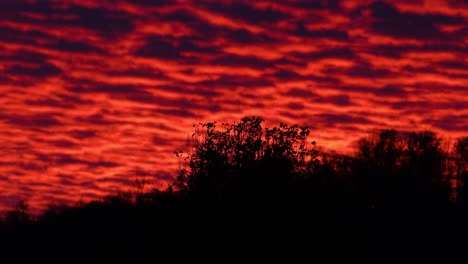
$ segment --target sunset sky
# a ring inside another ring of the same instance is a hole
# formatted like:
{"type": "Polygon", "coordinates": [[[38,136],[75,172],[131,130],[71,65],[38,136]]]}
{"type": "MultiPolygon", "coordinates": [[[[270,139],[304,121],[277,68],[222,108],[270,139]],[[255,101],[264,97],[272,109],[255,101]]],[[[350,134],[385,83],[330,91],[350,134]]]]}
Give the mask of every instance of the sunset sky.
{"type": "Polygon", "coordinates": [[[12,207],[18,199],[27,199],[35,211],[51,203],[94,199],[119,190],[128,190],[136,175],[152,177],[156,185],[167,183],[176,173],[177,161],[172,152],[183,149],[195,123],[214,121],[232,123],[247,115],[260,115],[270,126],[281,122],[309,126],[312,138],[323,148],[349,152],[353,143],[372,129],[393,128],[402,130],[431,129],[452,140],[468,133],[468,4],[465,0],[441,1],[434,0],[416,1],[246,1],[84,0],[50,1],[2,0],[0,6],[0,210],[12,207]]]}

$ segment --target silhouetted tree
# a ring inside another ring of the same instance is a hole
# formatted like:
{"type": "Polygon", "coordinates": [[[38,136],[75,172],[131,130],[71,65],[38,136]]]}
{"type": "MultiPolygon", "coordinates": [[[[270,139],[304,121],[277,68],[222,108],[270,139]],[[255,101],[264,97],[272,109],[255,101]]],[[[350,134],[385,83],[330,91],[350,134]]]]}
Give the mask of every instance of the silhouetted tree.
{"type": "Polygon", "coordinates": [[[6,223],[10,225],[16,226],[17,225],[30,223],[31,217],[28,212],[29,207],[28,203],[24,200],[19,200],[12,211],[7,212],[5,219],[6,223]]]}
{"type": "Polygon", "coordinates": [[[371,207],[384,205],[390,202],[394,202],[399,198],[395,196],[403,191],[402,181],[399,176],[401,158],[404,146],[404,139],[401,134],[394,130],[384,130],[379,132],[375,132],[368,138],[361,139],[358,143],[358,151],[356,155],[356,162],[354,168],[354,173],[357,177],[358,185],[358,193],[366,204],[371,207]]]}
{"type": "Polygon", "coordinates": [[[445,173],[445,157],[447,156],[444,152],[441,145],[442,139],[432,132],[426,131],[425,132],[413,133],[408,134],[406,138],[405,156],[402,162],[403,171],[401,176],[408,181],[409,191],[412,195],[411,200],[416,200],[421,204],[425,204],[440,201],[449,201],[450,185],[445,173]]]}
{"type": "Polygon", "coordinates": [[[291,194],[290,190],[294,185],[310,176],[313,166],[316,161],[317,152],[309,147],[306,140],[310,133],[307,128],[296,125],[291,126],[281,123],[279,127],[269,128],[262,128],[263,119],[256,117],[244,117],[239,124],[223,124],[218,130],[215,123],[200,124],[203,132],[200,140],[200,134],[193,134],[195,144],[193,153],[188,157],[187,167],[181,169],[179,176],[173,185],[177,189],[188,193],[192,199],[202,199],[209,201],[237,202],[242,201],[250,203],[261,201],[266,202],[281,194],[291,194]]]}
{"type": "Polygon", "coordinates": [[[354,171],[356,160],[352,157],[347,155],[330,152],[321,152],[318,156],[318,162],[314,165],[313,174],[308,179],[308,184],[307,189],[303,192],[315,192],[315,199],[317,199],[325,206],[339,207],[342,206],[355,206],[357,203],[356,198],[357,188],[358,188],[354,171]]]}
{"type": "Polygon", "coordinates": [[[455,179],[457,186],[457,190],[459,194],[461,200],[466,204],[468,196],[468,141],[468,137],[464,137],[458,139],[454,146],[454,151],[455,175],[455,179]]]}
{"type": "Polygon", "coordinates": [[[431,204],[437,201],[448,201],[450,194],[450,182],[446,173],[446,166],[448,154],[442,148],[441,140],[434,132],[427,132],[399,133],[394,130],[384,130],[374,134],[369,138],[361,139],[358,144],[357,165],[353,171],[358,177],[359,195],[371,206],[407,205],[416,203],[420,205],[425,204],[431,204]]]}

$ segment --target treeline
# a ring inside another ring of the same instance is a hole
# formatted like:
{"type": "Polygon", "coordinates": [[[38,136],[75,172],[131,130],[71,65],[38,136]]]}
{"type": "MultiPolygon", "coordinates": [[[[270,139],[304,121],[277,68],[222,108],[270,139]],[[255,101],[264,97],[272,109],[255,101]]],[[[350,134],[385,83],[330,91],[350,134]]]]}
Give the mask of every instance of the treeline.
{"type": "MultiPolygon", "coordinates": [[[[369,238],[368,228],[375,225],[375,212],[402,212],[428,217],[427,212],[446,212],[436,218],[441,226],[460,218],[468,201],[468,186],[465,182],[468,176],[468,137],[460,138],[450,145],[434,132],[400,132],[393,130],[377,131],[358,141],[353,155],[322,152],[317,148],[309,129],[295,125],[282,124],[272,128],[263,128],[263,118],[247,117],[234,124],[209,123],[196,125],[187,152],[175,152],[179,165],[179,172],[170,186],[163,190],[155,189],[149,192],[123,193],[106,197],[102,200],[73,206],[52,206],[39,216],[29,216],[26,203],[19,203],[15,210],[8,212],[0,228],[13,256],[18,256],[18,249],[26,249],[46,256],[56,251],[36,245],[49,245],[69,253],[87,241],[86,256],[91,255],[134,262],[136,258],[151,255],[156,244],[166,250],[171,245],[185,245],[178,250],[186,250],[189,244],[198,249],[201,237],[208,239],[211,246],[220,250],[227,249],[217,242],[238,239],[247,246],[256,247],[251,235],[275,249],[272,241],[278,242],[278,234],[292,240],[295,234],[311,234],[309,242],[318,248],[333,250],[344,250],[352,255],[369,248],[362,236],[369,238]],[[275,229],[267,228],[275,223],[275,229]]],[[[300,248],[306,244],[292,243],[295,247],[300,248]]]]}
{"type": "Polygon", "coordinates": [[[467,196],[464,182],[468,176],[468,137],[459,138],[452,146],[435,133],[429,131],[417,132],[400,132],[393,130],[379,130],[358,141],[354,155],[320,152],[313,141],[309,141],[310,131],[306,128],[295,125],[291,126],[281,123],[278,128],[262,128],[263,119],[256,117],[243,118],[239,124],[222,124],[219,129],[215,123],[200,124],[193,135],[192,148],[194,152],[187,155],[176,153],[183,164],[178,177],[173,184],[174,189],[193,200],[203,200],[203,203],[218,202],[225,204],[241,204],[250,205],[254,202],[262,202],[263,206],[270,204],[278,207],[278,203],[301,204],[319,206],[365,208],[446,206],[451,205],[465,205],[467,196]]]}

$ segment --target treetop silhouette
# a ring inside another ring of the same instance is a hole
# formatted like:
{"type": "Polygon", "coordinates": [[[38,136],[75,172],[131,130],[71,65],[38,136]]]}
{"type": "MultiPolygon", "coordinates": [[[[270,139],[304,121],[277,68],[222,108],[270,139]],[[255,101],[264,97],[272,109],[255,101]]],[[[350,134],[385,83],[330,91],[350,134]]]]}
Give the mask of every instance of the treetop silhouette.
{"type": "MultiPolygon", "coordinates": [[[[196,133],[192,134],[194,150],[185,157],[183,165],[178,176],[173,185],[174,189],[185,193],[195,199],[194,197],[219,201],[235,199],[238,201],[244,199],[252,200],[254,196],[258,197],[267,193],[279,192],[289,187],[291,183],[308,176],[317,160],[317,152],[313,147],[316,142],[308,142],[310,132],[306,127],[292,126],[282,123],[278,127],[268,128],[262,128],[263,118],[252,116],[243,118],[240,123],[234,124],[223,123],[219,128],[216,123],[199,124],[196,129],[196,133]]],[[[179,158],[183,157],[181,153],[176,152],[179,158]]]]}

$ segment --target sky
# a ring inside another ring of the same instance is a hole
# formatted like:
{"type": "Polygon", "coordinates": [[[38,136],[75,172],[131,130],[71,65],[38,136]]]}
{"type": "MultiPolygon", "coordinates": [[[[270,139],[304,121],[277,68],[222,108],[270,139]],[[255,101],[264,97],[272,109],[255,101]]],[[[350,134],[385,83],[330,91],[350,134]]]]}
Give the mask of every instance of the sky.
{"type": "Polygon", "coordinates": [[[0,211],[10,208],[20,199],[26,199],[33,210],[41,210],[50,204],[92,200],[113,192],[131,189],[136,177],[149,177],[155,186],[165,186],[176,174],[178,163],[172,152],[185,149],[187,138],[193,131],[193,124],[213,121],[235,123],[245,116],[259,115],[272,125],[282,122],[310,127],[313,139],[323,148],[348,153],[355,141],[373,129],[432,130],[450,139],[468,135],[468,4],[466,0],[441,1],[433,0],[403,1],[307,1],[149,0],[77,0],[55,1],[2,0],[0,7],[0,211]]]}

